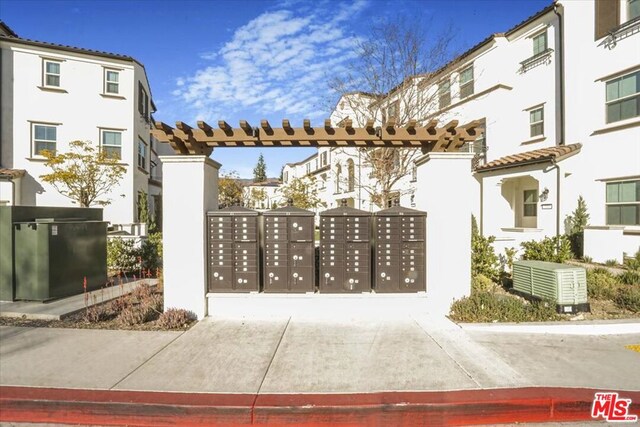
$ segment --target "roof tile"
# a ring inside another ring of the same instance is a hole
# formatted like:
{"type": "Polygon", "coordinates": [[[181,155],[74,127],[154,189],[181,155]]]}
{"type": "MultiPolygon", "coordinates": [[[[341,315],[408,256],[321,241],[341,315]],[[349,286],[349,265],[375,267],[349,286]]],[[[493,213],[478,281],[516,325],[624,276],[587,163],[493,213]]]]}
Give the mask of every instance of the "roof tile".
{"type": "Polygon", "coordinates": [[[507,167],[515,167],[523,164],[538,163],[548,161],[577,153],[581,148],[583,144],[577,143],[575,144],[557,146],[534,150],[505,156],[492,161],[486,164],[476,167],[476,171],[480,172],[507,167]]]}

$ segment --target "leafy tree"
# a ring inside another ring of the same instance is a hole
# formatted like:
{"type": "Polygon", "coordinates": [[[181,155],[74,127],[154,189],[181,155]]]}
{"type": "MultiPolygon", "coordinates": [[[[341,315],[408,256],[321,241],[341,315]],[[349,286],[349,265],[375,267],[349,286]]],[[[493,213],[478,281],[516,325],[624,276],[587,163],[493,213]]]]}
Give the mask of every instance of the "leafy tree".
{"type": "Polygon", "coordinates": [[[327,206],[317,195],[315,188],[315,178],[311,176],[306,176],[302,178],[293,178],[290,183],[282,188],[281,191],[285,200],[292,200],[293,206],[304,209],[312,209],[327,206]]]}
{"type": "Polygon", "coordinates": [[[267,199],[267,194],[265,190],[261,188],[251,188],[249,195],[248,203],[251,207],[256,208],[261,207],[261,203],[267,199]]]}
{"type": "Polygon", "coordinates": [[[218,203],[220,208],[223,208],[235,205],[241,205],[243,200],[243,187],[239,181],[238,174],[234,171],[232,171],[220,177],[218,181],[218,203]]]}
{"type": "Polygon", "coordinates": [[[95,147],[88,141],[73,141],[69,143],[71,151],[64,153],[58,153],[50,151],[43,151],[42,155],[46,158],[45,166],[50,167],[53,172],[39,176],[45,182],[49,183],[61,194],[78,203],[80,207],[89,207],[93,205],[99,205],[104,206],[110,204],[111,200],[106,197],[121,180],[126,172],[126,168],[120,164],[120,160],[109,155],[95,147]]]}
{"type": "Polygon", "coordinates": [[[580,194],[578,201],[577,208],[573,211],[571,215],[568,215],[565,223],[568,236],[570,240],[573,253],[577,256],[582,257],[584,250],[584,229],[588,224],[590,216],[587,210],[586,202],[580,194]]]}
{"type": "Polygon", "coordinates": [[[256,182],[262,182],[266,181],[267,177],[266,170],[266,166],[262,152],[259,156],[257,163],[253,171],[254,176],[253,181],[256,182]]]}

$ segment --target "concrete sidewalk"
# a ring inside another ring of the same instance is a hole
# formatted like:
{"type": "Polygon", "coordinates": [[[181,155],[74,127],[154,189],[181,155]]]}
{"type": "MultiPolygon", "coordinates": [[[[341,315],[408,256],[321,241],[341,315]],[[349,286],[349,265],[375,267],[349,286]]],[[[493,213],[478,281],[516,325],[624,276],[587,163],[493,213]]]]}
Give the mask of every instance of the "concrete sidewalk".
{"type": "MultiPolygon", "coordinates": [[[[0,327],[0,386],[17,386],[107,390],[129,393],[150,392],[213,393],[217,396],[235,396],[255,409],[257,402],[269,402],[270,396],[281,396],[278,405],[301,393],[307,397],[351,393],[373,395],[383,393],[380,402],[390,399],[387,393],[458,393],[466,399],[480,399],[474,394],[489,390],[493,397],[498,389],[524,390],[528,387],[581,387],[591,389],[629,391],[640,404],[640,353],[625,346],[640,344],[640,334],[608,335],[574,335],[503,332],[490,330],[465,330],[444,318],[408,315],[393,317],[336,317],[310,318],[302,317],[257,319],[208,318],[185,332],[118,331],[0,327]]],[[[552,405],[548,411],[560,413],[552,397],[535,395],[535,402],[552,405]]],[[[582,390],[581,397],[583,403],[594,393],[582,390]]],[[[589,410],[580,406],[582,420],[589,410]]]]}

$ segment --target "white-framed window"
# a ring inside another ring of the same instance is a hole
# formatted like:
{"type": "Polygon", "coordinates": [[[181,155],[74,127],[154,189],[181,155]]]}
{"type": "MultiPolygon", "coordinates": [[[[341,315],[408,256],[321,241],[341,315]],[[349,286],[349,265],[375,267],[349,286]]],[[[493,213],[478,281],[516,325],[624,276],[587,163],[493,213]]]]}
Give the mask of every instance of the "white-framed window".
{"type": "Polygon", "coordinates": [[[151,179],[156,179],[157,177],[157,163],[152,160],[150,162],[150,173],[151,179]]]}
{"type": "Polygon", "coordinates": [[[119,94],[119,71],[110,69],[104,69],[104,94],[119,94]]]}
{"type": "Polygon", "coordinates": [[[283,182],[286,184],[288,181],[288,172],[284,172],[283,175],[283,182]]]}
{"type": "Polygon", "coordinates": [[[438,86],[438,92],[439,108],[441,109],[446,107],[451,104],[450,82],[448,80],[441,82],[438,86]]]}
{"type": "Polygon", "coordinates": [[[533,56],[539,55],[540,54],[547,50],[547,32],[545,31],[537,35],[532,38],[533,44],[533,56]]]}
{"type": "Polygon", "coordinates": [[[325,189],[326,187],[326,183],[327,175],[326,173],[322,173],[320,177],[320,189],[325,189]]]}
{"type": "Polygon", "coordinates": [[[310,174],[311,170],[311,164],[310,162],[306,164],[306,174],[310,174]]]}
{"type": "Polygon", "coordinates": [[[474,83],[473,64],[460,72],[460,99],[470,96],[474,93],[474,83]]]}
{"type": "Polygon", "coordinates": [[[59,88],[61,85],[61,62],[47,59],[43,59],[43,87],[52,87],[59,88]]]}
{"type": "Polygon", "coordinates": [[[537,190],[523,190],[523,217],[537,217],[537,209],[538,197],[537,190]]]}
{"type": "Polygon", "coordinates": [[[327,165],[327,153],[325,150],[321,155],[321,165],[323,166],[327,165]]]}
{"type": "Polygon", "coordinates": [[[335,174],[336,178],[335,183],[335,192],[336,194],[341,192],[341,183],[340,183],[342,172],[342,168],[340,164],[337,164],[335,174]]]}
{"type": "Polygon", "coordinates": [[[147,156],[147,145],[145,141],[141,138],[139,136],[138,145],[138,150],[137,161],[138,167],[142,168],[142,169],[146,170],[147,156]]]}
{"type": "Polygon", "coordinates": [[[627,21],[630,21],[640,17],[640,0],[627,0],[627,6],[626,10],[627,14],[627,21]]]}
{"type": "Polygon", "coordinates": [[[629,181],[612,182],[606,183],[606,219],[607,225],[640,225],[640,180],[627,180],[629,181]]]}
{"type": "Polygon", "coordinates": [[[32,126],[32,149],[33,155],[41,156],[43,151],[56,152],[57,136],[57,128],[55,125],[37,124],[33,123],[32,126]]]}
{"type": "Polygon", "coordinates": [[[104,129],[101,129],[101,151],[109,157],[118,159],[122,159],[122,132],[120,131],[104,129]]]}
{"type": "Polygon", "coordinates": [[[606,82],[606,122],[609,123],[640,116],[640,71],[635,72],[619,77],[606,82]]]}
{"type": "Polygon", "coordinates": [[[411,173],[411,181],[413,182],[417,181],[417,165],[414,163],[413,162],[411,173]]]}
{"type": "Polygon", "coordinates": [[[540,107],[529,111],[530,119],[530,137],[542,136],[544,133],[544,107],[540,107]]]}

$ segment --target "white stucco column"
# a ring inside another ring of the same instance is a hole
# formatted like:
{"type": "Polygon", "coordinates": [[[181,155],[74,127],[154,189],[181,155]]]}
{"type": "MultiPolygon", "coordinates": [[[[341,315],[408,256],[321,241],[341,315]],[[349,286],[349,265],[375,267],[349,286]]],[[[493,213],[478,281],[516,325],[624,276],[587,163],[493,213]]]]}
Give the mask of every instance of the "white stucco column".
{"type": "Polygon", "coordinates": [[[429,153],[416,161],[418,189],[416,193],[416,208],[427,212],[426,248],[426,260],[427,295],[429,302],[429,311],[441,314],[447,314],[453,300],[470,294],[471,267],[471,218],[473,203],[479,203],[476,199],[475,182],[471,170],[472,153],[429,153]]]}
{"type": "Polygon", "coordinates": [[[163,179],[163,263],[164,285],[164,308],[182,308],[194,312],[200,319],[207,315],[206,292],[206,212],[217,209],[218,187],[218,171],[221,165],[206,156],[179,156],[161,156],[163,179]]]}

